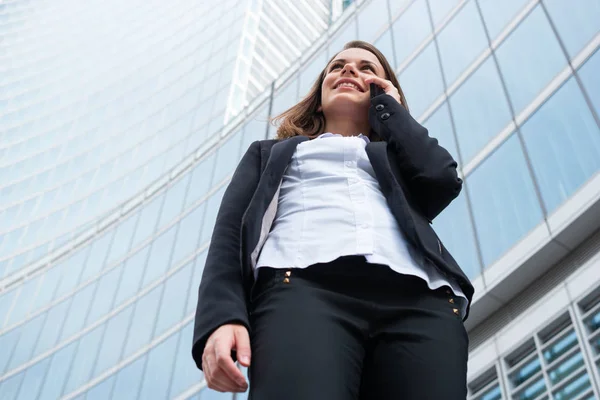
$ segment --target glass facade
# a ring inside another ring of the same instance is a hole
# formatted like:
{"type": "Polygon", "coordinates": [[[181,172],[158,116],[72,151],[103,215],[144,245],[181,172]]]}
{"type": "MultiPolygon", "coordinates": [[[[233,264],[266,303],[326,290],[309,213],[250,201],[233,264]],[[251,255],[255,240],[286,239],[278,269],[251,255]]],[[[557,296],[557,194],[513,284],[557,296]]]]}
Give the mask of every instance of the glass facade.
{"type": "MultiPolygon", "coordinates": [[[[600,171],[600,50],[600,0],[569,2],[549,0],[364,0],[337,4],[343,11],[336,21],[326,7],[332,2],[223,0],[214,8],[206,2],[146,2],[69,4],[23,1],[0,1],[0,210],[0,399],[233,399],[207,389],[190,356],[196,293],[221,196],[240,157],[253,141],[276,135],[267,122],[305,96],[327,59],[339,51],[345,42],[358,38],[377,44],[389,59],[407,96],[410,112],[455,156],[466,185],[460,197],[434,221],[434,228],[470,278],[476,279],[585,186],[600,171]],[[286,31],[290,20],[304,24],[308,37],[286,31]],[[101,9],[119,9],[115,19],[101,9]],[[280,36],[285,33],[295,37],[294,42],[280,36]]],[[[470,383],[472,399],[592,399],[600,361],[600,317],[597,304],[541,330],[499,366],[470,383]],[[585,334],[573,329],[575,318],[584,322],[585,334]]]]}

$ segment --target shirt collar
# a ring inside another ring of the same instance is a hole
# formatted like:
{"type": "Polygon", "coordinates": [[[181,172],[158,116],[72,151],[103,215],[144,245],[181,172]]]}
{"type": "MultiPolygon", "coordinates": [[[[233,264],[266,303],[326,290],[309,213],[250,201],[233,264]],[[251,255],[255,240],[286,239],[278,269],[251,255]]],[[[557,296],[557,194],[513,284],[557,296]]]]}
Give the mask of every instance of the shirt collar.
{"type": "MultiPolygon", "coordinates": [[[[344,136],[340,134],[330,133],[332,132],[327,132],[318,136],[317,139],[319,138],[334,137],[342,137],[344,136]]],[[[366,143],[370,143],[370,139],[366,136],[361,133],[362,134],[360,134],[356,136],[350,136],[353,137],[358,137],[363,139],[366,143]]]]}

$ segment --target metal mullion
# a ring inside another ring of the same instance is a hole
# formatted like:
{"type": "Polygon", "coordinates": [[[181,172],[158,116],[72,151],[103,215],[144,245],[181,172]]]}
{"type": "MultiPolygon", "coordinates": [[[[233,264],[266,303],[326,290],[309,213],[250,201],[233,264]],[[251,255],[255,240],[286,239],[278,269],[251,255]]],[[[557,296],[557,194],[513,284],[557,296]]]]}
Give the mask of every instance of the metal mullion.
{"type": "MultiPolygon", "coordinates": [[[[581,314],[581,319],[583,320],[587,318],[593,314],[597,312],[600,312],[600,300],[598,303],[589,310],[584,313],[581,314]]],[[[595,332],[600,332],[600,327],[599,329],[595,332]]]]}
{"type": "Polygon", "coordinates": [[[553,335],[553,337],[542,345],[542,351],[543,351],[557,342],[564,338],[567,334],[568,330],[573,329],[573,327],[572,323],[571,323],[557,333],[553,335]]]}
{"type": "MultiPolygon", "coordinates": [[[[591,385],[595,392],[596,396],[600,396],[600,374],[596,365],[598,357],[594,361],[594,357],[589,340],[586,336],[585,328],[583,325],[583,319],[580,314],[580,308],[572,304],[569,308],[569,313],[571,314],[571,318],[574,322],[573,325],[580,344],[581,351],[583,356],[584,364],[588,369],[588,373],[591,385]]],[[[591,311],[600,306],[600,302],[596,307],[593,307],[591,311]]],[[[596,332],[600,335],[600,329],[596,332]]],[[[591,314],[585,313],[589,315],[591,314]]]]}
{"type": "Polygon", "coordinates": [[[537,355],[535,351],[525,357],[520,361],[516,364],[510,367],[507,371],[507,375],[509,375],[521,367],[532,359],[537,357],[537,355]]]}
{"type": "Polygon", "coordinates": [[[574,346],[574,347],[570,349],[566,352],[554,360],[549,364],[548,363],[546,367],[548,370],[554,368],[554,367],[565,359],[573,355],[572,353],[576,353],[577,351],[581,351],[581,348],[578,346],[574,346]]]}
{"type": "Polygon", "coordinates": [[[574,371],[572,372],[561,380],[561,381],[554,385],[550,381],[550,387],[551,385],[550,391],[553,392],[558,391],[562,389],[566,386],[574,381],[582,371],[587,372],[585,364],[584,364],[574,371]]]}
{"type": "Polygon", "coordinates": [[[497,385],[499,386],[498,376],[496,374],[496,378],[482,388],[481,388],[474,394],[470,397],[475,397],[481,393],[485,392],[490,389],[494,386],[497,385]]]}
{"type": "Polygon", "coordinates": [[[541,368],[540,370],[533,375],[528,378],[517,386],[511,390],[511,394],[513,395],[524,390],[522,389],[527,386],[542,375],[543,375],[543,372],[541,368]]]}
{"type": "Polygon", "coordinates": [[[583,392],[579,395],[573,399],[571,400],[580,400],[587,396],[591,394],[595,394],[593,392],[593,387],[590,387],[590,388],[583,392]]]}

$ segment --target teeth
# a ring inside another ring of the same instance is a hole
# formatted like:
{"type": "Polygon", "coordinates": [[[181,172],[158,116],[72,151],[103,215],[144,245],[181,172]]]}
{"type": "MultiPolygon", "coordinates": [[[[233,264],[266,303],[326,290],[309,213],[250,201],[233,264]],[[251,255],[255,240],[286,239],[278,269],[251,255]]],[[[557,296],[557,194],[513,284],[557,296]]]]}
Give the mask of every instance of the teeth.
{"type": "Polygon", "coordinates": [[[360,89],[354,84],[349,82],[344,82],[340,84],[336,87],[345,86],[350,87],[355,89],[358,90],[360,89]]]}

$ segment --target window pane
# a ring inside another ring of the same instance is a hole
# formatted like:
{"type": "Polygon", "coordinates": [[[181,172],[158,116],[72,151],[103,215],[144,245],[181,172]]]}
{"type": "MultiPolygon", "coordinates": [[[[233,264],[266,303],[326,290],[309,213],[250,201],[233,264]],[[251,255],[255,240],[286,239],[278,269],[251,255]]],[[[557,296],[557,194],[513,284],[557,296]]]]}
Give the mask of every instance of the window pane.
{"type": "Polygon", "coordinates": [[[521,11],[528,2],[528,0],[503,0],[501,3],[496,0],[478,0],[479,5],[489,34],[492,42],[511,20],[512,21],[519,11],[521,11]]]}
{"type": "Polygon", "coordinates": [[[88,312],[87,321],[86,325],[95,321],[103,315],[109,312],[118,286],[118,282],[123,270],[123,265],[121,265],[111,270],[111,271],[100,278],[92,303],[90,310],[88,312]]]}
{"type": "Polygon", "coordinates": [[[309,61],[307,65],[302,66],[299,79],[299,97],[304,98],[308,93],[314,83],[317,79],[320,72],[326,67],[327,59],[325,58],[326,54],[322,52],[313,59],[314,60],[309,61]]]}
{"type": "Polygon", "coordinates": [[[479,14],[476,5],[474,1],[470,1],[458,12],[444,29],[438,34],[438,40],[443,69],[447,85],[450,86],[459,76],[488,46],[487,40],[479,14]]]}
{"type": "Polygon", "coordinates": [[[142,376],[146,356],[144,356],[139,358],[132,363],[128,365],[118,372],[113,393],[113,399],[136,399],[142,376]]]}
{"type": "MultiPolygon", "coordinates": [[[[110,250],[105,267],[119,259],[123,257],[129,249],[135,229],[138,215],[137,213],[120,223],[115,229],[114,239],[112,241],[110,250]]],[[[101,256],[100,259],[105,258],[101,256]]]]}
{"type": "Polygon", "coordinates": [[[212,181],[212,185],[216,185],[220,182],[227,176],[233,172],[240,160],[240,156],[241,132],[238,131],[228,138],[226,142],[217,150],[216,163],[212,181]]]}
{"type": "Polygon", "coordinates": [[[352,17],[351,15],[350,20],[346,21],[339,34],[336,35],[332,40],[329,45],[328,54],[328,58],[330,58],[341,51],[346,43],[353,40],[357,38],[357,25],[353,15],[352,17]]]}
{"type": "Polygon", "coordinates": [[[600,50],[597,50],[585,64],[579,69],[580,76],[586,91],[595,109],[596,113],[600,113],[600,75],[596,72],[600,70],[600,50]]]}
{"type": "Polygon", "coordinates": [[[450,102],[454,116],[455,125],[463,162],[467,164],[489,141],[500,133],[511,121],[511,116],[506,97],[502,88],[497,69],[492,58],[488,58],[473,74],[468,80],[464,82],[450,98],[450,102]]]}
{"type": "Polygon", "coordinates": [[[103,335],[101,347],[96,364],[94,368],[94,372],[92,376],[96,376],[116,364],[119,360],[121,349],[126,338],[127,331],[133,310],[134,306],[131,305],[114,316],[106,323],[106,329],[103,335]]]}
{"type": "Polygon", "coordinates": [[[196,366],[191,356],[190,357],[193,331],[193,321],[185,326],[181,331],[178,343],[177,352],[174,358],[175,362],[173,373],[171,378],[172,380],[169,397],[173,398],[191,386],[201,381],[202,377],[202,373],[196,366]]]}
{"type": "Polygon", "coordinates": [[[68,394],[82,385],[89,379],[92,369],[104,331],[104,326],[102,324],[82,337],[79,341],[78,349],[72,364],[63,366],[63,368],[68,368],[70,374],[63,394],[68,394]]]}
{"type": "Polygon", "coordinates": [[[206,203],[203,203],[182,219],[179,224],[177,233],[177,237],[174,246],[173,265],[175,265],[195,250],[199,244],[198,242],[200,234],[206,203]]]}
{"type": "Polygon", "coordinates": [[[487,267],[492,263],[541,221],[542,214],[532,182],[528,173],[522,150],[517,136],[513,134],[509,139],[475,170],[467,179],[467,186],[472,202],[473,211],[484,263],[487,267]]]}
{"type": "Polygon", "coordinates": [[[554,210],[568,198],[591,177],[600,169],[600,131],[582,95],[575,79],[571,78],[523,125],[522,130],[526,144],[545,204],[549,212],[554,210]]]}
{"type": "Polygon", "coordinates": [[[40,335],[35,346],[34,356],[38,355],[48,350],[55,345],[69,307],[72,298],[69,298],[54,306],[48,311],[48,315],[42,329],[43,335],[40,335]]]}
{"type": "Polygon", "coordinates": [[[115,375],[111,375],[109,378],[101,382],[89,390],[86,394],[86,400],[106,400],[110,398],[110,394],[113,385],[115,381],[115,375]]]}
{"type": "Polygon", "coordinates": [[[399,76],[399,82],[406,96],[411,115],[417,118],[430,106],[437,97],[443,93],[443,83],[439,67],[438,58],[433,41],[425,48],[421,54],[414,59],[411,63],[399,76]]]}
{"type": "Polygon", "coordinates": [[[84,324],[85,315],[90,305],[94,293],[94,289],[98,282],[94,282],[75,294],[63,326],[63,330],[61,336],[61,341],[76,333],[82,329],[84,324]]]}
{"type": "Polygon", "coordinates": [[[211,180],[215,159],[215,152],[195,166],[193,171],[189,190],[186,197],[185,206],[186,207],[200,199],[201,197],[205,196],[210,187],[211,180]]]}
{"type": "Polygon", "coordinates": [[[61,349],[53,355],[47,375],[46,374],[44,385],[41,392],[42,398],[47,399],[59,399],[65,379],[69,371],[65,366],[70,364],[70,361],[75,351],[77,342],[74,342],[69,345],[61,349]]]}
{"type": "MultiPolygon", "coordinates": [[[[41,388],[43,380],[50,362],[50,358],[46,358],[30,367],[26,370],[24,380],[21,386],[18,397],[12,397],[21,400],[27,400],[36,399],[41,388]]],[[[2,391],[3,395],[7,394],[2,391]]]]}
{"type": "Polygon", "coordinates": [[[423,124],[429,130],[429,136],[437,139],[440,145],[448,151],[457,162],[459,162],[458,154],[454,137],[447,103],[443,103],[423,124]]]}
{"type": "Polygon", "coordinates": [[[159,278],[165,271],[169,269],[170,265],[169,263],[177,226],[173,226],[165,232],[153,242],[144,274],[143,283],[143,287],[159,278]]]}
{"type": "Polygon", "coordinates": [[[481,269],[478,257],[474,232],[473,232],[471,219],[468,211],[464,189],[460,195],[434,220],[433,227],[448,250],[461,268],[470,279],[478,277],[481,273],[481,269]]]}
{"type": "Polygon", "coordinates": [[[383,26],[389,22],[389,15],[386,0],[372,0],[358,12],[358,28],[359,34],[358,39],[370,42],[372,43],[377,33],[383,26]]]}
{"type": "Polygon", "coordinates": [[[394,43],[397,63],[396,68],[400,66],[406,59],[431,33],[431,26],[425,0],[417,0],[393,23],[392,28],[394,36],[394,43]]]}
{"type": "Polygon", "coordinates": [[[10,358],[9,370],[13,369],[30,360],[34,346],[40,333],[46,314],[42,314],[21,327],[21,334],[18,342],[14,349],[11,359],[10,358]]]}
{"type": "Polygon", "coordinates": [[[133,241],[132,246],[139,244],[143,240],[149,237],[154,232],[164,196],[164,193],[151,200],[150,203],[144,205],[140,215],[133,241]]]}
{"type": "Polygon", "coordinates": [[[14,303],[13,308],[8,318],[5,322],[6,327],[24,319],[27,315],[34,296],[40,283],[41,275],[28,280],[23,283],[17,299],[14,303]]]}
{"type": "Polygon", "coordinates": [[[432,16],[435,27],[439,24],[459,2],[458,0],[430,0],[429,2],[431,9],[432,16]]]}
{"type": "Polygon", "coordinates": [[[273,103],[271,113],[271,117],[274,117],[285,111],[296,103],[297,98],[298,80],[293,78],[283,89],[280,89],[273,99],[273,103]]]}
{"type": "Polygon", "coordinates": [[[218,211],[225,189],[225,187],[222,187],[209,198],[207,204],[207,208],[205,214],[204,222],[202,226],[202,232],[200,242],[201,245],[209,241],[211,237],[218,211]]]}
{"type": "Polygon", "coordinates": [[[391,66],[395,65],[392,40],[391,31],[388,29],[380,36],[374,44],[383,54],[391,66]]]}
{"type": "Polygon", "coordinates": [[[190,174],[186,174],[181,178],[175,184],[167,189],[165,202],[162,208],[158,227],[162,226],[176,218],[181,212],[188,185],[190,178],[190,174]]]}
{"type": "Polygon", "coordinates": [[[188,264],[168,279],[166,283],[165,291],[161,300],[155,336],[160,336],[166,330],[172,327],[184,317],[183,313],[185,308],[186,296],[192,270],[192,264],[188,264]]]}
{"type": "Polygon", "coordinates": [[[566,59],[560,48],[555,36],[539,4],[505,41],[499,47],[496,51],[499,64],[516,114],[520,113],[567,64],[566,59]]]}
{"type": "MultiPolygon", "coordinates": [[[[61,296],[72,291],[76,286],[78,282],[82,267],[87,261],[89,264],[90,257],[87,257],[88,252],[91,248],[88,246],[73,255],[70,256],[66,259],[59,262],[63,264],[62,273],[58,290],[56,295],[61,296]]],[[[109,240],[112,235],[108,234],[100,239],[99,243],[93,246],[90,256],[98,256],[95,249],[104,249],[101,259],[104,260],[104,257],[108,248],[109,240]]]]}
{"type": "Polygon", "coordinates": [[[171,371],[173,363],[173,355],[175,352],[179,335],[177,333],[172,335],[150,351],[139,398],[142,399],[167,399],[167,392],[171,376],[171,371]]]}
{"type": "Polygon", "coordinates": [[[146,246],[135,254],[125,262],[123,275],[120,280],[114,305],[117,306],[127,299],[131,297],[136,293],[140,287],[146,261],[149,251],[149,246],[146,246]]]}
{"type": "Polygon", "coordinates": [[[197,256],[195,263],[193,267],[193,273],[191,281],[191,289],[189,290],[185,315],[189,315],[191,313],[196,309],[198,298],[198,291],[207,255],[207,251],[205,250],[197,256]]]}
{"type": "Polygon", "coordinates": [[[139,300],[136,305],[131,327],[127,335],[127,339],[124,356],[127,357],[145,345],[149,343],[152,333],[160,299],[160,295],[162,291],[162,284],[154,289],[139,300]]]}
{"type": "Polygon", "coordinates": [[[574,2],[571,4],[562,0],[546,0],[544,4],[570,56],[573,57],[579,53],[586,44],[600,32],[600,2],[597,0],[582,0],[574,2]]]}
{"type": "Polygon", "coordinates": [[[23,372],[15,375],[1,383],[0,384],[0,393],[1,399],[11,400],[16,398],[20,386],[25,374],[23,372]]]}
{"type": "MultiPolygon", "coordinates": [[[[94,240],[93,244],[90,245],[91,249],[89,256],[86,259],[85,268],[82,274],[81,281],[85,281],[98,273],[105,265],[106,258],[112,238],[114,234],[114,230],[111,229],[110,231],[106,233],[100,238],[94,240]]],[[[61,288],[64,284],[63,281],[69,277],[70,271],[66,271],[61,280],[61,288]]],[[[59,293],[64,293],[65,289],[59,289],[59,293]]]]}

